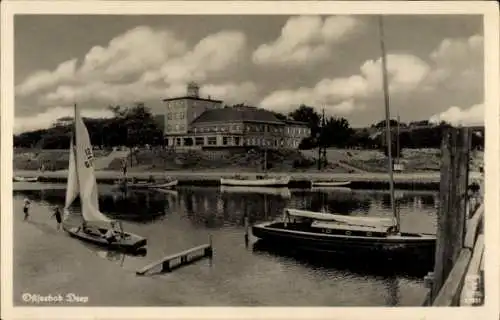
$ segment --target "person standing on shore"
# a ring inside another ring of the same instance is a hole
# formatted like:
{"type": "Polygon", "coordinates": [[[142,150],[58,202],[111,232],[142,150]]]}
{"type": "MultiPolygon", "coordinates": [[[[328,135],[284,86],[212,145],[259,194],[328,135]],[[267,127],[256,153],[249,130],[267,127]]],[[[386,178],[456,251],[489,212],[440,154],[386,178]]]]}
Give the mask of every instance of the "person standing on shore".
{"type": "Polygon", "coordinates": [[[59,206],[55,206],[54,208],[54,212],[52,216],[50,217],[55,217],[57,222],[57,230],[60,230],[61,223],[62,221],[62,217],[61,212],[59,206]]]}
{"type": "Polygon", "coordinates": [[[31,202],[30,201],[28,198],[25,198],[24,201],[23,209],[24,215],[24,220],[28,220],[27,219],[29,216],[29,211],[31,202]]]}

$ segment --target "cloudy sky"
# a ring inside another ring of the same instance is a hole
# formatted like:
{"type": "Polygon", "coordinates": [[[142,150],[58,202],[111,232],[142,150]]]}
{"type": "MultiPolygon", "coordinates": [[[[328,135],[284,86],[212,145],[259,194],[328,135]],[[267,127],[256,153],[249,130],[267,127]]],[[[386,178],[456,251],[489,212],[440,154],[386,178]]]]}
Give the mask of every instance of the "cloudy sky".
{"type": "MultiPolygon", "coordinates": [[[[366,126],[384,118],[381,79],[379,31],[377,16],[97,16],[89,15],[19,16],[15,16],[15,132],[47,127],[57,118],[71,114],[71,104],[78,103],[86,116],[109,116],[106,106],[113,104],[129,105],[141,100],[156,113],[162,112],[161,99],[184,94],[186,82],[193,80],[201,84],[201,95],[222,99],[229,104],[242,102],[285,113],[304,103],[330,114],[347,118],[353,127],[366,126]]],[[[482,16],[402,15],[384,17],[384,29],[390,79],[391,112],[395,116],[398,112],[402,121],[425,120],[446,120],[454,123],[483,124],[483,89],[484,85],[482,16]]]]}

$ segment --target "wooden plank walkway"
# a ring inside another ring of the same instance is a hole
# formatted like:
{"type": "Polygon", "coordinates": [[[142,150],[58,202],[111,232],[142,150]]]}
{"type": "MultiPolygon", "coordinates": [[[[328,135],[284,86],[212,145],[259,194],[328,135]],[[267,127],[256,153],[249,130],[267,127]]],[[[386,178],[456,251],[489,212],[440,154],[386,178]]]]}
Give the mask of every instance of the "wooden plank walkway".
{"type": "Polygon", "coordinates": [[[171,272],[175,268],[176,268],[192,263],[205,257],[213,257],[213,252],[212,243],[200,245],[186,250],[181,252],[166,256],[156,261],[155,261],[136,271],[136,275],[143,275],[159,266],[161,266],[160,272],[171,272]],[[177,260],[177,264],[173,263],[177,260]]]}

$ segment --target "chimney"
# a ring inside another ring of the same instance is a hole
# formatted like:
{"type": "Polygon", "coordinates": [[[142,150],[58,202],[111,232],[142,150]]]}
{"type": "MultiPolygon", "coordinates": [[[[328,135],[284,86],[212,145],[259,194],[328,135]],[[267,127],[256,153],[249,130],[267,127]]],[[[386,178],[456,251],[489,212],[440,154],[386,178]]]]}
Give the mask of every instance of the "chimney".
{"type": "Polygon", "coordinates": [[[189,82],[187,86],[187,94],[189,97],[198,98],[199,98],[199,86],[194,82],[189,82]]]}

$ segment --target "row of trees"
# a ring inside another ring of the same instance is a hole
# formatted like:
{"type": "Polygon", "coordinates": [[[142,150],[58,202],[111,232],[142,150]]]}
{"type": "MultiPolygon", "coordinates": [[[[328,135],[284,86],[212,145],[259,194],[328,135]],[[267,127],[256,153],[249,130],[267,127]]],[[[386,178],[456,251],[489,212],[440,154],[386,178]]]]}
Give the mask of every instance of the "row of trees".
{"type": "MultiPolygon", "coordinates": [[[[385,149],[385,120],[377,122],[369,128],[355,130],[351,128],[347,119],[340,117],[322,117],[312,106],[300,105],[297,109],[286,115],[279,113],[273,113],[280,119],[289,119],[307,123],[311,131],[311,135],[303,140],[300,146],[301,149],[311,149],[319,146],[344,148],[385,149]]],[[[149,109],[141,102],[132,107],[109,106],[114,115],[111,119],[84,119],[89,131],[93,145],[105,147],[121,146],[160,145],[164,143],[162,129],[149,109]]],[[[64,149],[68,147],[72,129],[70,125],[65,124],[65,120],[73,120],[70,118],[60,118],[51,128],[24,133],[14,136],[14,146],[19,147],[50,149],[64,149]]],[[[430,126],[428,122],[423,121],[410,124],[421,127],[407,131],[408,124],[400,123],[401,131],[399,135],[399,148],[439,148],[442,138],[443,129],[450,126],[444,122],[436,126],[430,126]]],[[[473,135],[472,146],[476,148],[484,146],[484,136],[473,135]]],[[[396,154],[400,152],[396,149],[395,128],[397,124],[396,120],[391,120],[391,125],[394,129],[393,148],[396,154]]]]}
{"type": "MultiPolygon", "coordinates": [[[[126,108],[119,106],[109,106],[109,110],[113,111],[113,118],[98,119],[84,118],[84,121],[88,129],[91,141],[94,146],[110,147],[117,146],[126,146],[130,147],[149,144],[152,145],[161,145],[163,142],[163,133],[162,129],[156,121],[150,110],[142,102],[132,107],[126,108]]],[[[59,118],[51,128],[33,131],[20,134],[14,136],[14,147],[21,147],[50,149],[63,149],[68,148],[72,132],[72,126],[66,124],[67,119],[72,121],[72,118],[59,118]]]]}
{"type": "MultiPolygon", "coordinates": [[[[308,123],[311,130],[311,136],[302,141],[300,148],[305,149],[316,148],[320,146],[328,147],[349,148],[380,149],[387,154],[386,141],[386,121],[383,120],[371,125],[371,127],[356,130],[351,128],[347,119],[340,117],[324,117],[315,111],[313,107],[302,105],[299,108],[289,114],[289,117],[297,121],[303,121],[308,123]]],[[[443,130],[452,126],[444,121],[437,125],[433,125],[427,121],[418,121],[407,124],[408,123],[399,122],[399,139],[397,139],[398,121],[391,119],[390,124],[392,135],[392,149],[395,155],[399,155],[402,148],[439,148],[441,145],[443,130]],[[399,150],[395,149],[399,146],[399,150]]],[[[484,132],[480,135],[472,134],[472,148],[484,148],[484,132]]]]}

